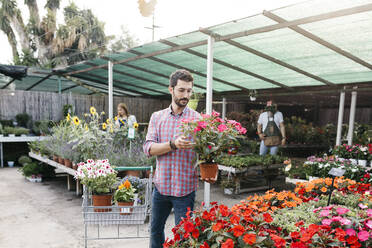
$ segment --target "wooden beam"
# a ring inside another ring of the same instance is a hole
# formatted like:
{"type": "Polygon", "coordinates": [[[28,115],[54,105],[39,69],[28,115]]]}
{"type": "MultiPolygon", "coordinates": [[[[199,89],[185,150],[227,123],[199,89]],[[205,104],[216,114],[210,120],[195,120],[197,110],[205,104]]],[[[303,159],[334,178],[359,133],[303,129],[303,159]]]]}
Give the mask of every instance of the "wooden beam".
{"type": "Polygon", "coordinates": [[[13,82],[17,79],[16,78],[12,78],[8,83],[1,88],[1,89],[5,89],[7,87],[13,82]]]}
{"type": "Polygon", "coordinates": [[[39,80],[35,83],[26,89],[24,90],[27,91],[33,88],[50,77],[52,76],[52,74],[48,74],[48,75],[39,80]]]}
{"type": "MultiPolygon", "coordinates": [[[[101,90],[101,89],[103,90],[101,91],[106,93],[108,89],[101,86],[93,85],[80,81],[83,83],[88,86],[93,87],[99,90],[101,90]]],[[[60,91],[63,92],[69,90],[73,88],[79,87],[81,85],[75,85],[68,87],[60,91]]],[[[131,96],[132,95],[128,95],[124,93],[122,93],[116,90],[116,92],[113,92],[117,95],[119,95],[123,96],[123,95],[127,96],[131,96]]],[[[58,93],[58,92],[59,91],[55,92],[58,93]]]]}
{"type": "MultiPolygon", "coordinates": [[[[309,32],[297,26],[288,27],[298,33],[299,33],[308,38],[332,50],[337,53],[346,57],[361,65],[366,67],[372,70],[372,65],[369,63],[363,60],[344,50],[336,46],[309,32]]],[[[279,23],[283,23],[288,22],[288,21],[268,11],[262,13],[267,17],[279,23]]]]}
{"type": "Polygon", "coordinates": [[[245,51],[249,52],[258,56],[266,59],[272,62],[287,68],[304,75],[308,77],[312,78],[327,85],[334,85],[334,83],[307,72],[297,67],[291,65],[287,63],[268,55],[251,48],[235,41],[231,40],[225,40],[223,41],[231,45],[239,48],[245,51]]]}
{"type": "MultiPolygon", "coordinates": [[[[81,85],[75,85],[68,87],[60,91],[63,92],[69,90],[76,87],[79,87],[81,85]]],[[[55,92],[58,93],[58,92],[59,91],[55,92]]]]}
{"type": "Polygon", "coordinates": [[[79,80],[70,76],[62,75],[62,76],[78,85],[89,90],[93,92],[95,92],[101,95],[105,95],[103,94],[99,91],[96,89],[92,87],[87,85],[79,80]]]}
{"type": "MultiPolygon", "coordinates": [[[[293,91],[293,89],[283,84],[273,80],[267,78],[257,74],[244,69],[230,64],[221,60],[214,58],[214,62],[222,65],[232,69],[243,73],[260,79],[270,83],[287,89],[293,91]]],[[[187,48],[187,49],[182,50],[184,51],[199,57],[201,57],[205,59],[207,58],[207,56],[203,54],[187,48]]],[[[160,40],[159,42],[163,43],[170,46],[174,47],[178,46],[178,45],[172,42],[165,40],[160,40]]],[[[245,88],[244,89],[245,91],[249,91],[245,88]]]]}

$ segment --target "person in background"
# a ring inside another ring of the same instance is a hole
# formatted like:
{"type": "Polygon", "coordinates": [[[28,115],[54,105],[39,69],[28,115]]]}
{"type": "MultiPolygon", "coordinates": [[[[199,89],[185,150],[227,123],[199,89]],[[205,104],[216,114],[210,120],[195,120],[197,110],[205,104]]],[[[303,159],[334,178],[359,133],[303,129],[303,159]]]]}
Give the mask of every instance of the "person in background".
{"type": "Polygon", "coordinates": [[[125,103],[119,103],[117,109],[118,114],[115,119],[115,125],[116,125],[121,127],[126,125],[130,127],[133,127],[134,123],[137,123],[136,118],[134,115],[130,115],[127,107],[125,103]]]}
{"type": "Polygon", "coordinates": [[[281,143],[281,145],[285,145],[286,141],[285,127],[284,123],[283,114],[277,110],[277,106],[273,104],[273,101],[268,101],[264,112],[260,114],[257,127],[257,132],[261,141],[259,154],[263,156],[267,154],[270,148],[270,155],[276,155],[278,151],[278,147],[281,143]]]}
{"type": "Polygon", "coordinates": [[[152,196],[152,206],[150,248],[161,248],[165,240],[164,227],[167,219],[171,212],[174,208],[175,220],[176,225],[180,222],[182,217],[186,217],[187,209],[193,210],[195,198],[195,191],[197,190],[198,180],[195,164],[196,153],[192,150],[193,146],[192,142],[182,135],[180,126],[184,120],[194,120],[200,118],[200,114],[187,106],[192,93],[193,83],[193,78],[190,72],[183,70],[178,70],[170,75],[169,90],[172,97],[171,105],[167,108],[153,113],[150,120],[144,148],[144,152],[149,156],[157,156],[156,170],[154,180],[155,187],[152,196]]]}

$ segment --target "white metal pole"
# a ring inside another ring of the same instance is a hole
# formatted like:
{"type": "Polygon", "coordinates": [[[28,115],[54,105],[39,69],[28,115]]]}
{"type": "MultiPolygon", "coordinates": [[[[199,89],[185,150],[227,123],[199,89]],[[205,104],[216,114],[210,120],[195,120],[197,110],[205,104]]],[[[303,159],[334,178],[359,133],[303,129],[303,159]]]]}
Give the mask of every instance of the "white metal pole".
{"type": "MultiPolygon", "coordinates": [[[[213,90],[212,92],[213,86],[213,51],[214,39],[211,35],[208,38],[208,43],[207,64],[207,84],[206,105],[206,111],[207,115],[212,113],[212,108],[213,90]]],[[[210,207],[210,184],[206,182],[204,184],[204,199],[205,207],[208,208],[210,207]]]]}
{"type": "MultiPolygon", "coordinates": [[[[352,91],[351,103],[350,110],[349,124],[348,137],[348,145],[352,145],[353,137],[354,126],[355,116],[356,107],[357,93],[356,91],[352,91]]],[[[358,87],[353,87],[353,89],[356,89],[358,87]]]]}
{"type": "Polygon", "coordinates": [[[222,102],[222,118],[224,119],[226,116],[226,99],[227,98],[223,97],[222,102]]]}
{"type": "Polygon", "coordinates": [[[109,118],[112,119],[113,119],[113,63],[112,61],[108,61],[108,93],[109,105],[109,118]]]}
{"type": "Polygon", "coordinates": [[[341,144],[342,126],[343,120],[344,109],[345,97],[345,91],[341,91],[340,96],[339,109],[338,116],[337,131],[336,142],[336,146],[342,145],[341,144]]]}

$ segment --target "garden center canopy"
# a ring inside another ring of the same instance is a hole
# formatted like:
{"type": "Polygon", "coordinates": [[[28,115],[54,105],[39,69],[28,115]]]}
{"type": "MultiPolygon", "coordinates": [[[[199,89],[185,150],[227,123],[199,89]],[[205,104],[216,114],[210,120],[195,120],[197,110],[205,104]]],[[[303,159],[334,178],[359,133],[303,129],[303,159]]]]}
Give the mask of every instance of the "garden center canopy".
{"type": "Polygon", "coordinates": [[[213,89],[214,99],[233,95],[235,100],[248,98],[248,94],[256,89],[259,97],[275,96],[283,101],[289,100],[288,95],[299,96],[291,99],[305,103],[318,101],[319,98],[329,103],[330,95],[334,94],[334,103],[338,102],[339,90],[345,87],[358,86],[358,105],[364,101],[368,104],[372,89],[372,0],[367,0],[311,0],[260,14],[161,40],[133,48],[123,53],[110,54],[51,72],[45,74],[39,73],[39,79],[35,75],[33,80],[15,80],[18,89],[58,91],[59,84],[49,80],[58,81],[56,75],[62,77],[61,92],[88,93],[107,92],[108,70],[108,61],[113,61],[113,92],[117,95],[135,96],[159,98],[169,97],[167,88],[169,75],[177,68],[186,68],[194,74],[196,92],[205,92],[207,72],[207,42],[209,35],[214,37],[215,41],[213,48],[213,89]],[[72,82],[71,77],[79,80],[72,82]],[[94,92],[90,87],[96,88],[94,92]]]}

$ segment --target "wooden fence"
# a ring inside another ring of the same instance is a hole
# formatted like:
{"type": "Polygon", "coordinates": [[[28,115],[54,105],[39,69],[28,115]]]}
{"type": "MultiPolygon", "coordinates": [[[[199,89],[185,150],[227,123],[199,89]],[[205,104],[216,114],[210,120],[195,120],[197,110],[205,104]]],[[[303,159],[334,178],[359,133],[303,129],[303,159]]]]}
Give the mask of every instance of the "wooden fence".
{"type": "MultiPolygon", "coordinates": [[[[48,92],[22,91],[18,90],[13,92],[8,90],[0,90],[0,119],[15,119],[15,116],[20,113],[26,113],[32,116],[32,120],[60,120],[62,117],[62,109],[65,104],[70,104],[74,106],[75,112],[78,116],[82,116],[84,113],[88,113],[91,106],[94,106],[98,112],[104,111],[108,116],[108,96],[102,96],[77,95],[71,94],[61,94],[48,92]]],[[[170,104],[170,100],[163,100],[143,98],[117,97],[113,97],[114,109],[114,114],[116,114],[116,107],[120,102],[124,102],[128,107],[130,113],[136,116],[138,122],[148,122],[153,112],[166,108],[170,104]]]]}

